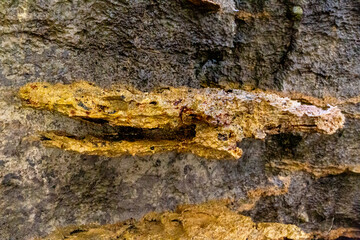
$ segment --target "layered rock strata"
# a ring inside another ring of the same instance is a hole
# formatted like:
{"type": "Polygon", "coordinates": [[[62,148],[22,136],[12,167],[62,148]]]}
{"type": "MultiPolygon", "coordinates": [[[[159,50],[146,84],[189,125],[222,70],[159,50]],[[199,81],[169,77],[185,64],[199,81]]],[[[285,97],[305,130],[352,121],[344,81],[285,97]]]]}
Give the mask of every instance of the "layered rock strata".
{"type": "Polygon", "coordinates": [[[315,132],[331,134],[343,126],[345,119],[339,108],[330,106],[326,109],[322,109],[315,106],[307,105],[266,92],[249,92],[234,89],[225,91],[220,89],[163,88],[152,92],[141,92],[134,89],[119,88],[105,90],[84,81],[68,85],[43,83],[31,83],[21,88],[19,94],[25,105],[31,107],[59,112],[73,118],[97,123],[134,128],[133,130],[127,128],[128,132],[144,129],[148,134],[138,136],[139,140],[131,142],[121,139],[121,132],[108,135],[95,137],[91,136],[74,137],[54,132],[43,133],[41,139],[46,145],[88,154],[115,156],[124,154],[139,155],[146,155],[168,151],[191,152],[202,157],[217,159],[237,159],[241,157],[243,151],[236,145],[245,138],[265,139],[266,134],[277,134],[287,132],[315,132]],[[165,135],[171,131],[179,136],[165,135]],[[105,139],[110,139],[118,141],[110,141],[105,139]]]}

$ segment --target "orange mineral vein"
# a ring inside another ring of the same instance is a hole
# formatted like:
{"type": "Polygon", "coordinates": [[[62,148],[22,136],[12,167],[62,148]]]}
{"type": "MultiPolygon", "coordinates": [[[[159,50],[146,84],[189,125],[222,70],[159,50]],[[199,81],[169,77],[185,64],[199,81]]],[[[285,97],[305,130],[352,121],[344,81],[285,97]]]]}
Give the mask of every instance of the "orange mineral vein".
{"type": "Polygon", "coordinates": [[[317,132],[330,135],[343,126],[345,118],[338,107],[329,106],[326,110],[312,105],[303,105],[299,102],[270,93],[262,92],[249,92],[235,89],[226,91],[221,89],[204,88],[199,90],[185,87],[177,88],[172,87],[155,90],[151,92],[143,92],[133,89],[123,88],[103,89],[83,80],[70,84],[29,83],[20,89],[19,94],[25,105],[36,108],[60,112],[70,117],[115,126],[121,126],[144,129],[163,129],[165,132],[192,126],[195,134],[187,138],[171,139],[143,139],[136,141],[112,141],[92,136],[88,136],[81,138],[75,138],[53,132],[42,133],[42,141],[46,145],[88,154],[114,156],[126,154],[143,155],[169,151],[191,152],[202,157],[217,159],[238,159],[242,154],[242,150],[236,145],[245,138],[264,139],[267,134],[275,134],[283,132],[317,132]]]}

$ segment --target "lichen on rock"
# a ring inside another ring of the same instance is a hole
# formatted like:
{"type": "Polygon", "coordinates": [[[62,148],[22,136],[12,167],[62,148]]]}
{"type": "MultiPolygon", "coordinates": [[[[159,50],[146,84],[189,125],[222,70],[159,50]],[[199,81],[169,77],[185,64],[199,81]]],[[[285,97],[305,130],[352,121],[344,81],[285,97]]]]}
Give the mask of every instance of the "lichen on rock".
{"type": "Polygon", "coordinates": [[[331,134],[344,125],[344,116],[337,107],[330,107],[323,109],[310,105],[303,105],[299,102],[284,98],[272,93],[260,92],[248,92],[241,90],[226,90],[206,88],[202,89],[183,88],[164,88],[149,92],[141,92],[135,89],[125,88],[102,89],[88,82],[80,81],[69,85],[42,83],[30,83],[20,89],[19,96],[27,106],[59,112],[73,118],[116,126],[124,126],[139,129],[162,129],[166,132],[176,129],[193,127],[193,133],[187,136],[173,139],[160,139],[155,136],[151,139],[143,139],[133,142],[122,139],[118,141],[110,141],[100,136],[86,136],[78,138],[52,132],[43,133],[41,139],[46,145],[89,154],[112,156],[125,154],[144,155],[168,151],[191,152],[202,157],[218,159],[237,159],[242,156],[242,151],[236,144],[246,138],[264,139],[267,134],[275,134],[283,132],[317,132],[327,134],[331,134]]]}

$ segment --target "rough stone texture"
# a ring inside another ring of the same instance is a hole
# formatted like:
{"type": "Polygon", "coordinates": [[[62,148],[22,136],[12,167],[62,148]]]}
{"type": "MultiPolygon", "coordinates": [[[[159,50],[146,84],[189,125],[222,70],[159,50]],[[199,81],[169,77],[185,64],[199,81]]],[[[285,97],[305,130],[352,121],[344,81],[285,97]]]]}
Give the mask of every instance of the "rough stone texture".
{"type": "Polygon", "coordinates": [[[360,105],[357,101],[340,106],[346,112],[347,121],[344,129],[332,135],[308,134],[286,134],[269,137],[265,140],[247,140],[239,143],[245,154],[237,161],[211,161],[188,154],[158,154],[148,157],[130,157],[112,158],[82,155],[44,147],[27,139],[38,131],[65,130],[75,134],[79,132],[99,133],[99,127],[93,124],[75,121],[58,114],[23,108],[16,96],[19,87],[29,82],[41,81],[68,83],[78,79],[86,79],[104,87],[119,83],[131,84],[142,90],[148,90],[160,86],[218,87],[231,86],[246,88],[256,87],[287,92],[294,91],[318,97],[330,96],[342,99],[359,96],[360,88],[358,60],[360,56],[360,2],[356,0],[318,0],[291,1],[269,0],[217,1],[221,7],[219,11],[209,11],[203,8],[197,8],[187,0],[131,1],[121,0],[89,1],[79,0],[68,1],[52,0],[2,0],[0,4],[0,239],[22,239],[45,235],[59,226],[97,222],[103,224],[131,218],[138,218],[150,211],[173,210],[177,204],[198,203],[213,199],[234,198],[242,202],[250,202],[253,207],[242,212],[257,221],[273,221],[298,225],[305,231],[345,228],[360,228],[360,175],[353,170],[359,167],[360,105]],[[290,183],[287,191],[279,195],[267,190],[276,187],[282,188],[285,183],[284,176],[290,183]],[[294,5],[303,8],[302,16],[292,11],[294,5]],[[250,192],[258,192],[256,201],[252,203],[250,192]]]}

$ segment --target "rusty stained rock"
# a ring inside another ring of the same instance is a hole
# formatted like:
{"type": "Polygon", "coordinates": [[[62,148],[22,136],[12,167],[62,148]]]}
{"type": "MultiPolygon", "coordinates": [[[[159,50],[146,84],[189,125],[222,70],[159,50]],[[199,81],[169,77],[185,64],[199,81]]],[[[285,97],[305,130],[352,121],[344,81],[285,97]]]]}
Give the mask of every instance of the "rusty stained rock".
{"type": "Polygon", "coordinates": [[[69,240],[92,239],[98,238],[110,240],[111,239],[212,239],[254,240],[269,239],[309,239],[312,235],[305,232],[295,225],[275,223],[255,223],[249,217],[238,214],[230,209],[227,205],[227,201],[215,201],[196,205],[184,205],[178,206],[174,212],[168,212],[158,213],[152,212],[147,214],[139,221],[130,220],[111,225],[97,226],[68,227],[64,229],[59,229],[44,239],[50,240],[69,239],[69,240]]]}
{"type": "Polygon", "coordinates": [[[202,157],[218,159],[236,159],[242,156],[242,151],[236,144],[246,138],[264,139],[267,134],[275,134],[283,132],[317,132],[327,134],[331,134],[343,126],[345,118],[338,108],[330,106],[326,110],[310,105],[303,105],[296,101],[281,97],[275,94],[263,92],[248,92],[241,90],[225,90],[207,88],[201,89],[183,88],[165,88],[156,90],[152,92],[141,92],[135,89],[120,88],[108,89],[103,89],[85,81],[80,81],[68,85],[43,83],[30,83],[21,88],[19,94],[25,105],[30,107],[60,112],[70,117],[98,123],[104,123],[116,126],[123,126],[141,129],[158,129],[171,130],[193,125],[195,129],[194,135],[182,140],[146,139],[134,142],[122,141],[111,141],[92,136],[77,138],[54,132],[42,133],[42,140],[46,145],[89,154],[113,156],[125,154],[140,155],[147,155],[151,153],[177,150],[181,152],[191,152],[202,157]]]}
{"type": "Polygon", "coordinates": [[[286,239],[296,240],[315,239],[323,239],[332,240],[340,237],[355,238],[359,235],[358,229],[348,228],[342,228],[336,229],[326,232],[305,232],[295,225],[269,222],[254,222],[250,217],[239,214],[231,209],[231,201],[227,200],[221,200],[203,203],[196,205],[179,205],[174,212],[164,212],[160,213],[150,212],[137,222],[133,219],[113,224],[103,225],[92,224],[79,226],[68,226],[64,228],[59,228],[42,240],[61,240],[66,239],[70,240],[101,239],[107,240],[118,239],[138,240],[153,239],[205,239],[222,240],[226,239],[237,240],[263,240],[267,239],[271,240],[286,239]]]}

